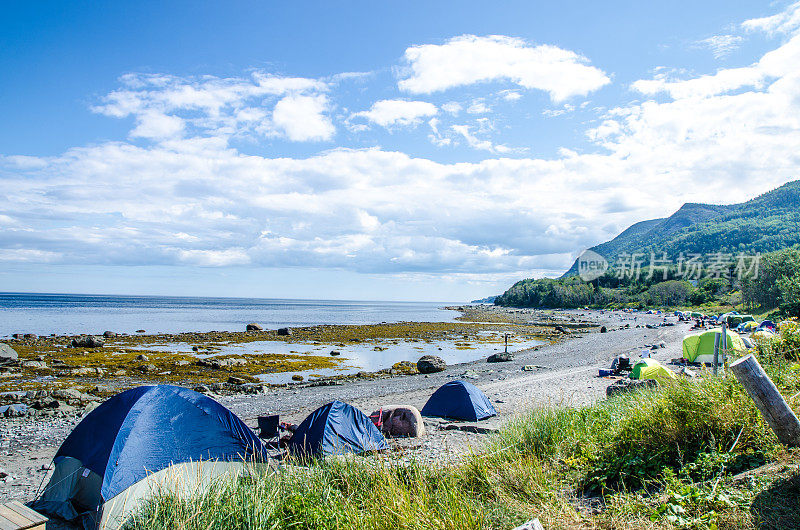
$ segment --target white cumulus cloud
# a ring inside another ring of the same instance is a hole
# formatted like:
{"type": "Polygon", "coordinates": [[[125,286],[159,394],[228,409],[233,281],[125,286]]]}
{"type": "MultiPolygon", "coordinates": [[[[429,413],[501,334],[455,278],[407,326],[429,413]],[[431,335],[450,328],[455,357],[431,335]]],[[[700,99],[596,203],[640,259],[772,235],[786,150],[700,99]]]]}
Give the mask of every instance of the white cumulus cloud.
{"type": "Polygon", "coordinates": [[[487,36],[464,35],[450,39],[442,45],[429,44],[410,47],[405,52],[404,56],[407,66],[404,78],[397,83],[401,90],[417,94],[427,94],[460,86],[489,81],[508,81],[527,89],[537,89],[547,92],[553,101],[561,101],[573,96],[585,96],[611,82],[602,70],[588,64],[588,59],[572,51],[549,45],[531,45],[522,39],[497,35],[487,36]]]}
{"type": "Polygon", "coordinates": [[[308,96],[304,95],[291,95],[283,98],[275,105],[272,118],[275,128],[285,134],[287,138],[293,141],[319,141],[332,139],[336,129],[327,115],[328,101],[325,95],[308,96]]]}
{"type": "Polygon", "coordinates": [[[350,119],[363,118],[372,123],[388,128],[396,126],[409,126],[418,125],[424,118],[428,118],[436,115],[438,111],[437,107],[430,103],[422,101],[410,101],[401,99],[380,100],[373,104],[369,110],[355,113],[351,115],[350,119]]]}

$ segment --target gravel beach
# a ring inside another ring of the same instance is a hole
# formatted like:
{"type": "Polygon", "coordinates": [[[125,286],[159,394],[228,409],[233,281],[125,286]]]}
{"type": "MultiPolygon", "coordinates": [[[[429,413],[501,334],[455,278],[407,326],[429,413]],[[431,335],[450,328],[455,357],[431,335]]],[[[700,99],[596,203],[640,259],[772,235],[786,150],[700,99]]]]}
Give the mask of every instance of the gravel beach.
{"type": "MultiPolygon", "coordinates": [[[[214,397],[242,418],[249,425],[255,428],[258,415],[280,414],[282,421],[298,423],[316,408],[335,399],[345,401],[368,413],[388,405],[412,405],[420,409],[434,390],[448,381],[459,379],[470,381],[484,391],[498,410],[497,417],[475,424],[426,419],[427,436],[419,439],[407,439],[394,442],[403,458],[415,458],[423,460],[451,461],[468,450],[479,451],[490,433],[518,413],[532,407],[554,404],[574,406],[605,398],[605,392],[612,379],[597,377],[599,368],[607,368],[615,356],[625,354],[636,357],[650,345],[663,343],[662,347],[652,350],[651,356],[665,363],[681,355],[681,340],[690,326],[684,323],[662,327],[663,322],[676,322],[676,317],[581,310],[557,312],[558,314],[592,321],[597,326],[573,331],[554,343],[515,353],[513,361],[488,363],[484,360],[448,366],[444,372],[373,379],[356,379],[329,386],[291,386],[287,388],[270,388],[260,394],[239,394],[214,397]],[[598,326],[605,326],[609,332],[601,333],[598,326]]],[[[46,417],[0,418],[0,472],[6,475],[0,482],[0,503],[15,499],[29,501],[47,475],[49,464],[60,444],[79,420],[78,416],[67,417],[46,417]]],[[[523,320],[537,318],[535,310],[506,310],[523,320]]],[[[486,357],[494,352],[487,347],[486,357]]]]}

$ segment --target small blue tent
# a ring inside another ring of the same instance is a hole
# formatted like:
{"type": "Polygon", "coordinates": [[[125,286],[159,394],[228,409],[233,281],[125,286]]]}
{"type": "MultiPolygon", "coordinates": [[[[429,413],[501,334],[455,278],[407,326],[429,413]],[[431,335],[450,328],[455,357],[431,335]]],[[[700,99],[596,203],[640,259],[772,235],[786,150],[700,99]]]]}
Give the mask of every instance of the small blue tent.
{"type": "Polygon", "coordinates": [[[774,322],[770,320],[765,320],[763,321],[762,321],[758,328],[760,330],[764,329],[768,329],[774,331],[776,330],[776,326],[774,322]]]}
{"type": "Polygon", "coordinates": [[[298,456],[318,456],[328,454],[360,453],[370,451],[388,449],[389,447],[384,437],[371,421],[369,417],[356,408],[348,404],[337,400],[322,406],[312,413],[298,426],[289,443],[288,448],[291,453],[298,456]]]}
{"type": "Polygon", "coordinates": [[[479,389],[470,383],[462,381],[450,381],[435,391],[421,411],[422,416],[434,416],[472,421],[482,420],[497,414],[495,409],[485,394],[479,389]]]}
{"type": "Polygon", "coordinates": [[[232,412],[209,397],[189,389],[167,385],[137,387],[113,396],[87,415],[64,441],[56,454],[54,474],[44,492],[32,505],[37,510],[69,520],[74,520],[85,514],[96,522],[105,504],[118,496],[124,497],[130,494],[128,490],[152,474],[181,463],[205,461],[239,462],[268,459],[266,449],[255,434],[232,412]]]}

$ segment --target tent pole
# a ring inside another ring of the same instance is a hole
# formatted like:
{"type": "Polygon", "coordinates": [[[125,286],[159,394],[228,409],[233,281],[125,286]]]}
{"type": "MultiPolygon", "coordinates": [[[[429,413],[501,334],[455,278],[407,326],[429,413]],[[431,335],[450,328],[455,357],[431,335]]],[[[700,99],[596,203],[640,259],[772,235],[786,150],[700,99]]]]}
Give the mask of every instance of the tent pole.
{"type": "Polygon", "coordinates": [[[714,349],[712,367],[713,375],[717,376],[717,371],[719,355],[720,339],[720,335],[716,333],[715,334],[714,349]]]}
{"type": "Polygon", "coordinates": [[[725,322],[723,322],[722,329],[721,347],[722,349],[722,365],[724,366],[727,356],[727,326],[725,322]]]}

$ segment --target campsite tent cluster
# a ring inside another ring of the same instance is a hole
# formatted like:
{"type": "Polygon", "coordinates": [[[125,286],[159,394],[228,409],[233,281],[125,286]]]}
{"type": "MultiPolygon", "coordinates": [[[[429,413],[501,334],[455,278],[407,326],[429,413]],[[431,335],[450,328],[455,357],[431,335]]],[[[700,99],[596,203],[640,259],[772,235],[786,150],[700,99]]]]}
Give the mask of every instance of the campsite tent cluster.
{"type": "MultiPolygon", "coordinates": [[[[728,313],[715,317],[709,317],[700,313],[676,311],[674,315],[685,318],[694,318],[726,324],[724,336],[722,327],[706,329],[687,335],[682,341],[682,358],[684,363],[703,365],[713,365],[715,351],[717,351],[717,362],[723,363],[728,355],[739,355],[752,346],[750,340],[738,334],[752,332],[751,338],[768,339],[775,336],[778,326],[770,320],[765,320],[759,323],[750,315],[741,315],[735,312],[728,313]]],[[[634,380],[653,380],[661,384],[676,378],[676,374],[654,359],[645,358],[638,361],[631,369],[630,378],[634,380]]]]}
{"type": "MultiPolygon", "coordinates": [[[[54,459],[55,468],[49,482],[40,496],[30,506],[37,511],[81,524],[86,528],[120,528],[143,501],[167,482],[171,492],[189,494],[220,476],[235,476],[255,466],[269,466],[269,453],[257,435],[233,413],[213,399],[189,389],[167,385],[137,387],[114,396],[89,413],[74,429],[60,447],[54,459]]],[[[340,401],[333,401],[315,410],[296,429],[288,445],[289,453],[302,458],[332,454],[358,453],[388,449],[388,443],[371,419],[356,408],[340,401]]],[[[439,388],[430,398],[422,410],[423,415],[475,421],[495,415],[496,411],[486,396],[472,384],[454,380],[439,388]]]]}

